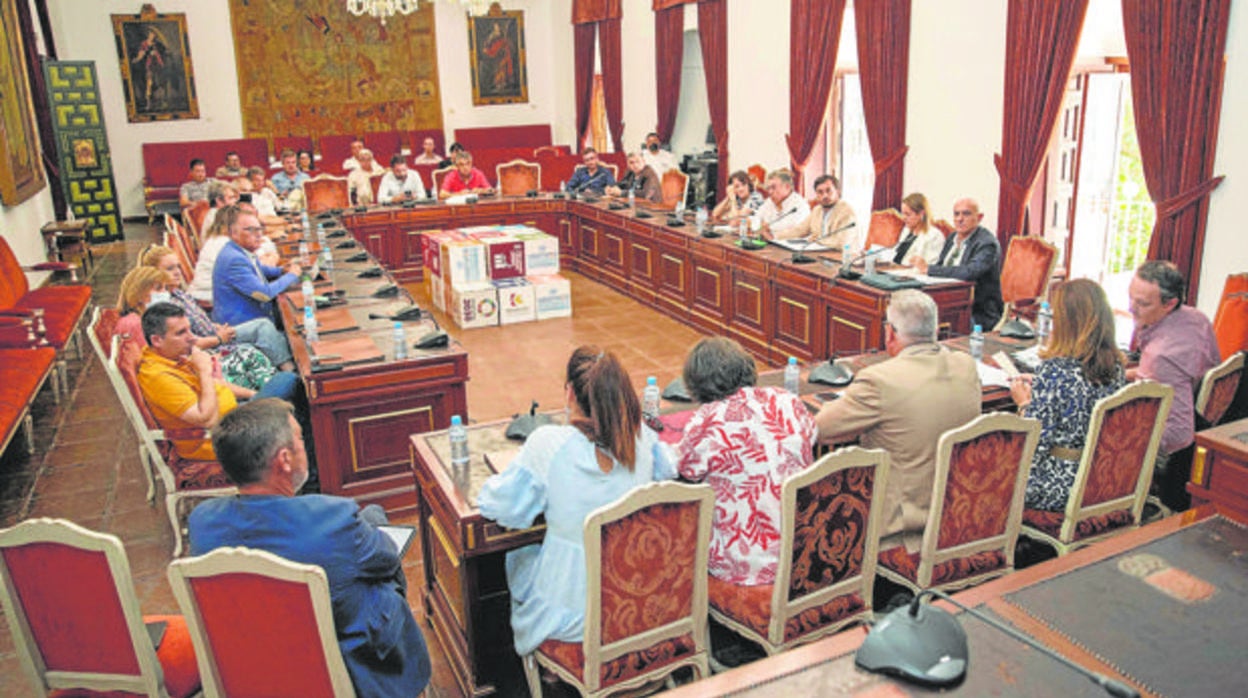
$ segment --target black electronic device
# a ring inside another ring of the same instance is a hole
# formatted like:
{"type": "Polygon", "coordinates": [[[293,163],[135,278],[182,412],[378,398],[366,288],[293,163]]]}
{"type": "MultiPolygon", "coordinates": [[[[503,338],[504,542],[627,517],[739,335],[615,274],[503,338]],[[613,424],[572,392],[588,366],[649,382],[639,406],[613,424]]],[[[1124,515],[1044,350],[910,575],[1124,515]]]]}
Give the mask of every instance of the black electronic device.
{"type": "Polygon", "coordinates": [[[326,212],[330,214],[330,215],[335,216],[341,215],[343,212],[343,208],[333,208],[326,212]]]}
{"type": "Polygon", "coordinates": [[[315,218],[320,219],[329,219],[333,217],[333,215],[327,211],[316,214],[315,218]]]}
{"type": "Polygon", "coordinates": [[[368,313],[368,319],[378,319],[405,322],[421,320],[424,315],[424,311],[419,306],[411,305],[396,312],[390,315],[375,313],[368,313]]]}
{"type": "Polygon", "coordinates": [[[340,238],[346,236],[347,234],[346,230],[339,228],[326,233],[326,237],[331,239],[340,238]]]}
{"type": "Polygon", "coordinates": [[[368,261],[368,252],[360,252],[346,258],[345,261],[349,263],[355,263],[368,261]]]}
{"type": "Polygon", "coordinates": [[[357,246],[356,240],[349,239],[338,243],[335,245],[334,249],[351,249],[357,246]]]}
{"type": "Polygon", "coordinates": [[[759,251],[767,247],[767,242],[761,239],[747,238],[736,241],[736,243],[739,248],[745,251],[759,251]]]}
{"type": "Polygon", "coordinates": [[[412,199],[408,199],[401,202],[401,206],[406,209],[414,208],[417,204],[417,200],[412,199]]]}
{"type": "Polygon", "coordinates": [[[636,209],[634,213],[634,218],[641,219],[646,219],[653,218],[653,214],[641,209],[636,209]]]}
{"type": "Polygon", "coordinates": [[[608,210],[616,211],[620,210],[624,210],[628,208],[627,204],[615,201],[608,204],[608,210]]]}
{"type": "Polygon", "coordinates": [[[537,198],[539,194],[538,190],[534,189],[526,191],[525,196],[527,198],[537,198]]]}
{"type": "Polygon", "coordinates": [[[523,441],[538,427],[554,423],[549,415],[537,414],[539,404],[535,399],[531,404],[529,412],[525,414],[518,414],[513,416],[513,420],[509,423],[505,431],[506,438],[523,441]]]}
{"type": "Polygon", "coordinates": [[[566,194],[562,192],[555,192],[551,194],[553,199],[563,199],[568,198],[566,194]]]}
{"type": "Polygon", "coordinates": [[[1016,316],[1001,325],[999,332],[1001,336],[1011,338],[1027,340],[1036,339],[1036,333],[1034,328],[1026,321],[1016,316]]]}
{"type": "Polygon", "coordinates": [[[400,289],[397,285],[391,284],[386,284],[376,290],[371,295],[375,298],[393,297],[399,295],[400,289]]]}
{"type": "Polygon", "coordinates": [[[587,192],[583,192],[580,197],[583,202],[591,204],[595,204],[599,202],[600,198],[587,192]]]}
{"type": "Polygon", "coordinates": [[[693,398],[682,378],[683,377],[677,377],[670,382],[663,390],[661,394],[661,398],[671,401],[692,402],[693,398]]]}
{"type": "Polygon", "coordinates": [[[382,276],[384,272],[382,268],[378,266],[375,266],[357,273],[357,278],[378,278],[382,276]]]}
{"type": "Polygon", "coordinates": [[[363,213],[367,211],[367,206],[357,206],[353,208],[353,212],[356,213],[363,213]]]}
{"type": "Polygon", "coordinates": [[[711,239],[723,237],[723,233],[717,231],[713,229],[713,226],[707,225],[702,229],[701,236],[704,238],[711,239]]]}
{"type": "Polygon", "coordinates": [[[807,380],[812,383],[817,383],[839,387],[845,386],[851,383],[854,377],[853,371],[847,366],[841,363],[837,363],[834,357],[810,370],[807,380]]]}
{"type": "Polygon", "coordinates": [[[252,203],[252,192],[243,192],[239,194],[238,203],[252,203]]]}
{"type": "Polygon", "coordinates": [[[1017,630],[975,609],[960,603],[942,591],[930,589],[921,592],[908,604],[889,613],[872,627],[855,655],[855,665],[869,671],[888,674],[924,685],[941,687],[954,685],[963,679],[969,663],[969,653],[965,631],[953,615],[938,607],[921,603],[924,596],[939,597],[991,627],[1025,644],[1087,678],[1116,698],[1138,698],[1140,694],[1133,687],[1083,667],[1017,630]]]}
{"type": "Polygon", "coordinates": [[[685,225],[683,218],[675,215],[672,215],[667,218],[666,223],[667,227],[684,227],[685,225]]]}
{"type": "Polygon", "coordinates": [[[449,335],[442,329],[431,312],[428,316],[433,323],[436,329],[421,336],[416,342],[414,346],[419,349],[446,348],[449,344],[449,335]]]}

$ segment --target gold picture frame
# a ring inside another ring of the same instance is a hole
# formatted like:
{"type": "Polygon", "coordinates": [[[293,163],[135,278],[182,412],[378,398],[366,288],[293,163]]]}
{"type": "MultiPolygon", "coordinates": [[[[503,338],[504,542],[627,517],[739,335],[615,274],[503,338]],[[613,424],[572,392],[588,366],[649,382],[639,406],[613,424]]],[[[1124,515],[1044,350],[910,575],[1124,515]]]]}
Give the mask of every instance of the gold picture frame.
{"type": "Polygon", "coordinates": [[[145,4],[138,15],[111,15],[125,95],[128,122],[143,122],[199,118],[199,113],[185,13],[158,14],[151,4],[145,4]]]}
{"type": "Polygon", "coordinates": [[[40,154],[40,145],[35,123],[21,30],[18,19],[15,0],[0,0],[0,101],[0,200],[7,206],[17,205],[39,192],[45,186],[45,177],[40,154]]]}
{"type": "Polygon", "coordinates": [[[523,11],[503,11],[498,3],[493,3],[486,15],[478,17],[468,15],[469,51],[474,105],[528,103],[526,52],[523,11]]]}

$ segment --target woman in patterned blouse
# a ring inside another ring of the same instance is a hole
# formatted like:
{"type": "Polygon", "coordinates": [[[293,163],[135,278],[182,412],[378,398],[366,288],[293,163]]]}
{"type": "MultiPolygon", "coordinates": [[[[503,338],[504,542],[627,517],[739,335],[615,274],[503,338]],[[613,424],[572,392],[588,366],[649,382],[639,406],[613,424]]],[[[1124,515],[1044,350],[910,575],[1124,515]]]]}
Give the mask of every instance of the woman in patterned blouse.
{"type": "Polygon", "coordinates": [[[740,585],[774,584],[780,541],[780,497],[782,480],[807,468],[813,462],[813,448],[817,431],[813,418],[798,397],[779,388],[755,387],[757,375],[753,359],[734,341],[720,336],[702,339],[688,355],[682,376],[693,397],[702,403],[688,423],[678,449],[678,471],[685,480],[705,481],[714,489],[716,498],[709,558],[709,573],[721,581],[740,585]]]}
{"type": "Polygon", "coordinates": [[[1102,288],[1090,279],[1076,279],[1056,286],[1052,294],[1053,328],[1049,344],[1040,351],[1042,362],[1035,376],[1022,376],[1011,383],[1011,394],[1022,416],[1039,419],[1042,429],[1026,488],[1025,505],[1030,508],[1059,512],[1065,508],[1085,442],[1092,409],[1097,401],[1114,393],[1124,385],[1124,357],[1117,347],[1113,314],[1102,288]]]}
{"type": "Polygon", "coordinates": [[[712,211],[711,218],[718,221],[734,221],[744,216],[748,217],[757,212],[764,202],[764,198],[753,186],[748,173],[742,170],[730,174],[727,190],[728,195],[716,205],[712,211]]]}

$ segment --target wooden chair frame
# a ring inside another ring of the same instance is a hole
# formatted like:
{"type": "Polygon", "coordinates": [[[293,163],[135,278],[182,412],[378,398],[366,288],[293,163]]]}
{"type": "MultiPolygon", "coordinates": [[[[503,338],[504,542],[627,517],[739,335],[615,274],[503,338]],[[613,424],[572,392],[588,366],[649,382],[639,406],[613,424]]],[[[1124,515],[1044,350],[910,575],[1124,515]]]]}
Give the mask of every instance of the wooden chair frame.
{"type": "Polygon", "coordinates": [[[660,178],[661,182],[661,190],[663,193],[663,199],[661,203],[655,205],[655,207],[664,210],[675,210],[685,203],[687,199],[690,177],[676,168],[666,170],[660,178]],[[666,182],[670,179],[675,179],[678,178],[681,180],[681,184],[679,197],[669,201],[667,194],[666,182]]]}
{"type": "Polygon", "coordinates": [[[10,548],[39,543],[60,544],[86,551],[102,553],[108,565],[127,628],[130,642],[139,667],[138,675],[107,674],[88,672],[49,671],[34,639],[23,605],[14,602],[17,592],[4,559],[0,555],[0,581],[4,587],[0,599],[22,665],[36,686],[42,687],[44,691],[80,688],[102,691],[128,692],[167,698],[160,665],[148,634],[134,589],[131,572],[122,542],[115,536],[92,531],[64,519],[38,518],[24,521],[11,528],[0,530],[0,548],[10,548]]]}
{"type": "Polygon", "coordinates": [[[638,687],[667,675],[682,667],[692,666],[702,679],[710,676],[709,657],[707,570],[714,496],[710,486],[664,482],[647,484],[632,491],[615,502],[591,512],[584,523],[585,557],[588,574],[586,590],[587,604],[582,644],[584,653],[583,682],[538,650],[522,659],[531,696],[541,697],[541,682],[537,665],[543,665],[585,696],[598,697],[638,687]],[[696,502],[700,503],[691,616],[605,645],[601,641],[602,620],[600,603],[602,559],[601,530],[606,525],[625,518],[639,511],[658,504],[696,502]],[[651,647],[662,640],[692,634],[696,650],[689,656],[604,688],[601,684],[601,664],[632,652],[651,647]]]}
{"type": "Polygon", "coordinates": [[[453,165],[443,168],[434,169],[430,176],[434,189],[434,198],[441,198],[442,180],[446,175],[455,170],[453,165]]]}
{"type": "MultiPolygon", "coordinates": [[[[1042,300],[1047,298],[1058,257],[1058,250],[1056,246],[1039,236],[1011,236],[1001,267],[1001,277],[1004,278],[1010,271],[1012,259],[1017,261],[1018,257],[1012,257],[1010,252],[1016,245],[1038,245],[1049,253],[1049,262],[1044,274],[1042,287],[1038,289],[1035,297],[1025,297],[1037,303],[1042,300]]],[[[1018,301],[1024,298],[1005,299],[1002,315],[995,329],[1000,329],[1018,311],[1018,301]]],[[[1013,264],[1021,263],[1014,260],[1013,264]]]]}
{"type": "Polygon", "coordinates": [[[354,698],[355,694],[337,639],[327,576],[320,566],[292,562],[266,551],[239,547],[218,549],[199,557],[174,560],[169,565],[167,575],[180,609],[186,619],[194,647],[205,697],[212,698],[225,695],[211,640],[208,636],[200,609],[192,588],[192,580],[223,575],[249,575],[306,585],[319,634],[327,670],[335,696],[339,698],[354,698]]]}
{"type": "Polygon", "coordinates": [[[884,247],[892,247],[898,244],[904,226],[900,212],[892,208],[872,212],[868,225],[868,229],[864,241],[863,249],[870,249],[872,245],[878,244],[884,247]],[[897,228],[897,234],[889,238],[881,238],[880,227],[876,225],[876,220],[885,221],[890,216],[901,225],[897,228]]]}
{"type": "Polygon", "coordinates": [[[825,455],[807,469],[790,477],[783,482],[781,496],[781,532],[779,558],[770,606],[770,620],[766,637],[710,606],[709,611],[711,617],[740,635],[760,645],[769,656],[837,632],[849,625],[870,618],[872,614],[871,600],[875,578],[880,537],[879,528],[881,522],[890,466],[890,456],[885,450],[848,447],[825,455]],[[875,466],[875,475],[865,537],[866,541],[860,574],[794,600],[789,600],[798,492],[803,489],[831,475],[848,469],[875,466]],[[863,610],[856,614],[787,642],[784,637],[786,622],[810,608],[817,607],[853,590],[857,585],[865,604],[863,610]]]}
{"type": "Polygon", "coordinates": [[[1241,374],[1237,382],[1243,382],[1242,374],[1245,364],[1245,354],[1242,350],[1233,354],[1220,364],[1208,371],[1202,379],[1200,387],[1195,404],[1195,412],[1214,427],[1219,423],[1230,405],[1221,406],[1221,411],[1216,414],[1208,414],[1209,402],[1213,395],[1213,390],[1221,380],[1232,380],[1231,376],[1237,372],[1241,374]]]}
{"type": "Polygon", "coordinates": [[[303,181],[299,186],[304,200],[304,207],[308,214],[312,215],[335,208],[351,208],[350,186],[347,177],[327,174],[322,174],[303,181]],[[332,202],[339,205],[321,206],[319,201],[313,194],[319,195],[319,189],[337,189],[341,188],[341,192],[330,192],[340,194],[339,199],[332,202]],[[314,202],[319,205],[313,207],[314,202]]]}
{"type": "Polygon", "coordinates": [[[524,196],[530,190],[541,190],[541,164],[520,159],[514,159],[507,162],[495,165],[499,196],[524,196]],[[504,189],[504,171],[526,171],[532,174],[534,186],[523,191],[513,191],[509,189],[504,189]]]}
{"type": "Polygon", "coordinates": [[[1094,405],[1082,454],[1065,510],[1064,519],[1057,538],[1024,524],[1022,531],[1023,535],[1043,542],[1055,548],[1060,556],[1131,528],[1138,528],[1141,515],[1148,494],[1160,442],[1173,398],[1173,390],[1170,386],[1148,380],[1129,384],[1113,394],[1101,399],[1094,405]],[[1156,417],[1135,490],[1131,495],[1084,507],[1082,502],[1099,442],[1106,413],[1137,399],[1161,399],[1161,404],[1156,417]],[[1077,526],[1081,521],[1120,509],[1129,502],[1133,522],[1130,526],[1117,528],[1095,536],[1074,540],[1077,526]]]}
{"type": "Polygon", "coordinates": [[[980,416],[963,426],[946,431],[939,440],[931,503],[920,550],[920,561],[914,582],[882,565],[876,568],[881,575],[916,592],[931,588],[948,591],[968,587],[1013,571],[1015,545],[1021,530],[1026,484],[1042,426],[1038,420],[1005,413],[991,413],[980,416]],[[1017,474],[1004,533],[939,550],[940,525],[944,512],[944,503],[955,446],[978,438],[990,433],[1004,431],[1025,434],[1025,442],[1019,460],[1017,474]],[[1003,567],[938,585],[931,584],[935,566],[950,560],[965,557],[976,553],[1000,549],[1004,554],[1007,563],[1003,567]]]}

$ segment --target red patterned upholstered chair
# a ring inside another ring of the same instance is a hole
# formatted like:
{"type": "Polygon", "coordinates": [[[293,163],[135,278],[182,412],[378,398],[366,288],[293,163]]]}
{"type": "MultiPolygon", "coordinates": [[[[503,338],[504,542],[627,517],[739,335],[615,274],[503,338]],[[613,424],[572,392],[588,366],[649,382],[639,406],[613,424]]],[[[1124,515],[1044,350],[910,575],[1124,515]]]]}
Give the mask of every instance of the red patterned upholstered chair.
{"type": "Polygon", "coordinates": [[[165,246],[173,250],[178,259],[179,266],[185,280],[188,284],[193,278],[194,270],[197,258],[197,254],[192,251],[184,228],[173,219],[166,214],[165,218],[166,226],[163,242],[165,246]]]}
{"type": "Polygon", "coordinates": [[[1218,425],[1232,403],[1239,387],[1244,372],[1245,356],[1244,352],[1236,352],[1220,364],[1207,372],[1202,380],[1195,404],[1195,412],[1209,427],[1218,425]]]}
{"type": "Polygon", "coordinates": [[[501,163],[496,166],[496,176],[500,196],[523,196],[530,191],[537,191],[541,189],[541,168],[540,164],[515,159],[505,163],[501,163]]]}
{"type": "Polygon", "coordinates": [[[197,201],[182,210],[183,223],[191,235],[196,250],[201,246],[205,231],[202,228],[208,211],[211,207],[209,201],[197,201]]]}
{"type": "MultiPolygon", "coordinates": [[[[181,458],[169,443],[169,439],[190,440],[210,437],[209,433],[201,429],[188,429],[175,432],[161,429],[150,411],[138,385],[137,373],[142,351],[137,343],[121,341],[122,337],[114,335],[108,364],[113,374],[115,390],[120,385],[124,390],[118,389],[118,396],[141,442],[141,452],[149,468],[158,475],[165,489],[166,508],[175,536],[174,557],[181,556],[186,532],[184,522],[189,513],[189,505],[200,499],[237,494],[237,490],[228,479],[217,461],[194,461],[181,458]]],[[[154,499],[154,489],[149,478],[149,501],[154,499]]]]}
{"type": "Polygon", "coordinates": [[[454,166],[447,167],[433,170],[430,175],[430,179],[432,183],[435,198],[439,198],[444,178],[451,172],[455,170],[454,166]]]}
{"type": "Polygon", "coordinates": [[[849,448],[826,455],[808,469],[783,481],[781,497],[781,538],[776,580],[772,585],[742,586],[709,578],[710,614],[715,620],[762,647],[769,655],[812,641],[870,617],[872,595],[889,459],[886,451],[849,448]]]}
{"type": "Polygon", "coordinates": [[[374,174],[369,177],[369,182],[371,190],[373,203],[379,203],[379,191],[382,178],[390,171],[387,169],[379,174],[374,174]]]}
{"type": "Polygon", "coordinates": [[[1151,381],[1141,381],[1130,384],[1113,394],[1097,402],[1092,411],[1087,438],[1067,504],[1063,513],[1028,509],[1024,511],[1022,535],[1054,547],[1062,555],[1127,529],[1138,527],[1151,480],[1158,448],[1173,396],[1172,387],[1151,381]]]}
{"type": "Polygon", "coordinates": [[[243,548],[222,548],[200,557],[171,561],[168,570],[169,581],[189,627],[206,696],[286,696],[354,698],[355,693],[337,641],[327,578],[320,566],[294,563],[267,552],[243,548]]]}
{"type": "Polygon", "coordinates": [[[938,219],[932,222],[932,226],[938,230],[947,238],[954,230],[953,225],[948,221],[944,219],[938,219]]]}
{"type": "Polygon", "coordinates": [[[41,518],[30,519],[0,533],[0,599],[22,666],[40,693],[52,696],[129,695],[184,697],[198,693],[200,679],[185,620],[180,616],[141,616],[124,547],[116,536],[93,532],[67,521],[41,518]],[[145,623],[166,623],[160,645],[155,649],[145,623]]]}
{"type": "Polygon", "coordinates": [[[1001,269],[1001,281],[1002,295],[1005,305],[998,327],[1019,314],[1036,315],[1034,306],[1046,298],[1049,285],[1057,260],[1057,247],[1038,236],[1016,236],[1010,239],[1001,269]]]}
{"type": "Polygon", "coordinates": [[[333,209],[343,209],[351,207],[349,188],[347,178],[328,175],[321,175],[304,181],[301,185],[307,212],[311,215],[333,209]]]}
{"type": "Polygon", "coordinates": [[[669,169],[663,173],[661,180],[662,200],[654,207],[665,210],[673,210],[686,201],[689,179],[688,175],[676,169],[669,169]]]}
{"type": "Polygon", "coordinates": [[[1026,483],[1040,431],[1040,422],[1010,414],[996,413],[979,416],[964,426],[944,433],[939,440],[932,498],[920,552],[909,554],[903,544],[881,551],[877,571],[886,578],[916,591],[932,588],[943,590],[961,589],[1013,571],[1015,546],[1020,528],[1026,483]]]}
{"type": "Polygon", "coordinates": [[[747,172],[754,189],[759,189],[765,182],[767,172],[763,165],[757,163],[747,167],[747,172]]]}
{"type": "Polygon", "coordinates": [[[872,212],[864,247],[869,250],[872,246],[892,247],[897,244],[904,226],[904,222],[899,212],[893,209],[872,212]]]}
{"type": "Polygon", "coordinates": [[[684,666],[693,666],[702,679],[709,675],[707,628],[707,564],[714,494],[709,486],[667,482],[646,485],[591,513],[584,525],[587,585],[584,639],[578,644],[547,639],[533,654],[523,658],[531,695],[541,697],[538,663],[587,696],[600,696],[633,688],[657,680],[684,666]]]}

